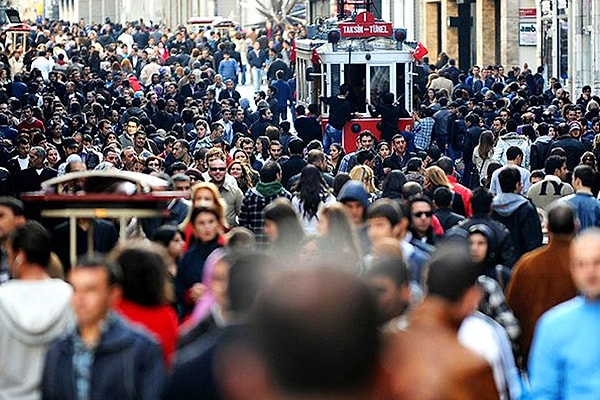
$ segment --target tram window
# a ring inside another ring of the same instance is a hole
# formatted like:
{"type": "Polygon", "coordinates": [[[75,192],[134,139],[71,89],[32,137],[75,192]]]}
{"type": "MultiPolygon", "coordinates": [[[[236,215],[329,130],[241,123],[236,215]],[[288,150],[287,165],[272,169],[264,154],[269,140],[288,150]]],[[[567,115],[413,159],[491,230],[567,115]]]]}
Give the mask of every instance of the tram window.
{"type": "Polygon", "coordinates": [[[406,63],[396,63],[396,97],[404,99],[406,90],[405,86],[406,78],[406,63]]]}
{"type": "Polygon", "coordinates": [[[341,76],[340,70],[341,72],[340,65],[338,64],[331,64],[330,67],[331,73],[330,77],[331,81],[331,96],[335,96],[335,95],[339,94],[339,88],[341,84],[341,79],[340,74],[341,76]]]}
{"type": "Polygon", "coordinates": [[[366,112],[366,64],[345,64],[345,71],[344,82],[350,84],[350,94],[349,99],[353,106],[354,111],[364,113],[366,112]]]}
{"type": "Polygon", "coordinates": [[[382,98],[384,94],[390,92],[390,66],[370,66],[370,101],[372,105],[376,106],[382,103],[382,98]]]}

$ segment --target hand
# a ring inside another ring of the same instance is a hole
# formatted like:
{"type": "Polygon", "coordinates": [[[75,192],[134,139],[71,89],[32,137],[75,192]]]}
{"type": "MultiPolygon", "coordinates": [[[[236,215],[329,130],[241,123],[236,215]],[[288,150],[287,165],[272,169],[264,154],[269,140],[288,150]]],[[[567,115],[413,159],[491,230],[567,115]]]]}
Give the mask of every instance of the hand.
{"type": "Polygon", "coordinates": [[[195,283],[190,289],[190,296],[191,300],[195,303],[203,296],[206,291],[206,287],[204,284],[200,283],[195,283]]]}

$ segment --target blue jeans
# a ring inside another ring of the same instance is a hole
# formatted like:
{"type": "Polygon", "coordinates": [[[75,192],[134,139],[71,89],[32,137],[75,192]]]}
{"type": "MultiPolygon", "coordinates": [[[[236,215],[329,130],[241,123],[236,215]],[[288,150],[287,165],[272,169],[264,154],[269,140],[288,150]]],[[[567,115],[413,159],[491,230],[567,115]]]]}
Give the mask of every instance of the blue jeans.
{"type": "Polygon", "coordinates": [[[253,67],[251,68],[252,74],[252,78],[255,92],[261,91],[260,90],[261,83],[262,77],[262,68],[253,67]]]}
{"type": "Polygon", "coordinates": [[[247,68],[246,65],[242,64],[240,68],[241,78],[241,85],[245,85],[246,83],[246,72],[247,68]]]}
{"type": "Polygon", "coordinates": [[[329,155],[329,148],[332,143],[336,143],[341,144],[342,136],[342,131],[335,128],[328,123],[326,126],[325,133],[323,140],[323,144],[325,152],[329,155]]]}

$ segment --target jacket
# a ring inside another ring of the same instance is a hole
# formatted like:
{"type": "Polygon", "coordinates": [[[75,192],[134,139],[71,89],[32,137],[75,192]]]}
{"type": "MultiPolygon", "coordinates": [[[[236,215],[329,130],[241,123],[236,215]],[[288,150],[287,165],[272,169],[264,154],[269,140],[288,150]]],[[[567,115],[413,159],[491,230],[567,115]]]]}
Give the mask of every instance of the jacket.
{"type": "Polygon", "coordinates": [[[267,241],[267,237],[264,231],[264,220],[263,211],[265,207],[278,197],[285,197],[291,201],[292,195],[282,187],[275,194],[267,194],[263,191],[261,192],[261,185],[260,181],[258,186],[251,189],[246,193],[242,203],[241,210],[239,216],[239,226],[247,228],[254,232],[258,244],[264,245],[267,241]]]}
{"type": "Polygon", "coordinates": [[[31,400],[40,398],[40,378],[42,374],[44,356],[51,343],[69,330],[74,322],[74,318],[70,305],[72,287],[59,279],[39,281],[12,280],[0,287],[0,400],[31,400]]]}
{"type": "MultiPolygon", "coordinates": [[[[94,359],[91,367],[90,386],[90,399],[117,399],[121,400],[136,399],[142,400],[159,399],[166,379],[166,372],[159,345],[143,332],[129,325],[118,316],[114,315],[107,320],[107,329],[103,332],[99,343],[94,351],[94,359]]],[[[73,363],[74,347],[77,339],[75,330],[71,334],[52,345],[47,354],[42,379],[42,400],[64,400],[77,399],[75,372],[73,363]]]]}
{"type": "Polygon", "coordinates": [[[554,149],[560,147],[564,149],[567,155],[567,167],[569,171],[573,171],[575,167],[579,164],[581,157],[586,150],[586,148],[584,144],[578,140],[569,135],[562,135],[552,143],[550,147],[549,153],[554,149]]]}
{"type": "Polygon", "coordinates": [[[527,169],[530,163],[530,157],[531,143],[528,137],[519,134],[515,132],[511,132],[499,137],[494,150],[493,160],[503,165],[507,164],[506,152],[510,147],[515,146],[519,147],[523,153],[523,159],[521,166],[527,169]]]}

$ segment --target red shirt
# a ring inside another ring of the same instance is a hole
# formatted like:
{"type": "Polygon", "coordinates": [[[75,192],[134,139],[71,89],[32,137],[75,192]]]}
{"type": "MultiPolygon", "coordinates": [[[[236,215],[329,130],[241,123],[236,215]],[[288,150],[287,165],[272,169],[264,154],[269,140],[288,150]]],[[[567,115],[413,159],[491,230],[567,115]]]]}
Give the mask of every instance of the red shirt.
{"type": "Polygon", "coordinates": [[[464,204],[467,219],[472,216],[472,211],[471,202],[472,192],[468,188],[461,184],[457,182],[457,179],[451,175],[447,175],[448,179],[451,185],[451,189],[456,193],[460,195],[464,204]]]}

